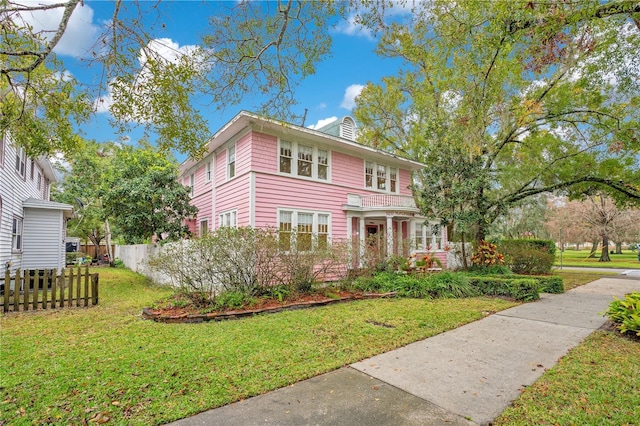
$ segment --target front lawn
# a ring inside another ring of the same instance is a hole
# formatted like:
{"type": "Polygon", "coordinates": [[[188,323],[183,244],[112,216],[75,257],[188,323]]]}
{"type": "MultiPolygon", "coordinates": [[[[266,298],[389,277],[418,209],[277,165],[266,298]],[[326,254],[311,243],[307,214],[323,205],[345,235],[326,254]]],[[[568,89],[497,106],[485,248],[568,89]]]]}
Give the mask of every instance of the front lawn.
{"type": "MultiPolygon", "coordinates": [[[[599,262],[600,251],[596,252],[596,258],[589,258],[590,250],[565,250],[562,254],[562,266],[587,267],[616,268],[629,269],[640,268],[640,261],[638,261],[637,252],[632,252],[629,250],[624,250],[622,254],[609,254],[611,262],[599,262]]],[[[555,266],[560,266],[560,251],[558,250],[555,257],[555,266]]]]}
{"type": "Polygon", "coordinates": [[[640,401],[640,343],[620,336],[614,333],[596,332],[588,337],[583,343],[575,348],[556,365],[531,386],[527,388],[513,406],[508,408],[493,424],[498,425],[530,425],[535,424],[556,425],[638,425],[640,401]]]}
{"type": "Polygon", "coordinates": [[[445,331],[514,305],[508,300],[484,298],[423,300],[419,299],[392,299],[359,301],[306,310],[293,311],[241,320],[198,324],[162,324],[140,319],[141,309],[169,295],[170,290],[149,286],[144,278],[127,270],[100,268],[100,304],[95,307],[0,316],[1,349],[0,376],[0,423],[21,424],[105,422],[112,424],[157,424],[167,422],[284,386],[445,331]]]}
{"type": "Polygon", "coordinates": [[[576,271],[566,270],[554,270],[554,275],[562,276],[565,291],[567,291],[577,287],[583,285],[601,278],[605,278],[608,276],[616,276],[618,272],[587,271],[583,270],[581,271],[575,270],[576,271]]]}

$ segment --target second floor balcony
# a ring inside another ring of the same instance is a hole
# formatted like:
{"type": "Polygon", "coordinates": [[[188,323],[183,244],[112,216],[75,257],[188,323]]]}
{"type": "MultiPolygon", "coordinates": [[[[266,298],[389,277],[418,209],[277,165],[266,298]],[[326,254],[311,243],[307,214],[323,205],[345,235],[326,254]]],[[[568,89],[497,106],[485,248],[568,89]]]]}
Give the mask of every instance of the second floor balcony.
{"type": "Polygon", "coordinates": [[[406,195],[386,194],[364,195],[348,194],[347,201],[347,206],[366,210],[369,209],[390,209],[388,208],[407,210],[417,210],[417,208],[414,197],[406,195]]]}

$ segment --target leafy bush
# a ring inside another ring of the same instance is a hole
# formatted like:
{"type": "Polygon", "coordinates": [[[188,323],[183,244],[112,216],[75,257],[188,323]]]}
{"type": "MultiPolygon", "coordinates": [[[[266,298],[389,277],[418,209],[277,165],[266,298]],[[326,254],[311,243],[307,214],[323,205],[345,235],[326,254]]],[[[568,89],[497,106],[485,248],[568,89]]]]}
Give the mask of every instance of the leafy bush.
{"type": "Polygon", "coordinates": [[[621,333],[625,333],[630,332],[640,336],[640,292],[635,292],[626,295],[624,299],[617,299],[611,302],[605,314],[609,317],[611,321],[615,322],[617,327],[621,333]]]}
{"type": "Polygon", "coordinates": [[[215,300],[215,308],[220,310],[227,309],[234,309],[241,308],[250,300],[245,293],[238,291],[226,291],[220,293],[215,300]]]}
{"type": "Polygon", "coordinates": [[[65,255],[65,261],[67,265],[75,264],[79,258],[83,257],[84,254],[81,252],[66,252],[65,255]]]}
{"type": "Polygon", "coordinates": [[[152,258],[149,264],[159,272],[168,275],[174,286],[185,291],[205,292],[211,301],[224,292],[239,292],[249,299],[271,287],[281,285],[287,287],[288,292],[309,292],[317,281],[330,279],[340,279],[344,277],[348,260],[346,245],[335,242],[330,245],[313,244],[312,250],[303,251],[295,249],[295,244],[287,251],[280,250],[280,241],[276,230],[266,228],[237,228],[223,227],[201,238],[164,245],[160,254],[152,258]]]}
{"type": "Polygon", "coordinates": [[[512,275],[513,273],[509,268],[503,265],[492,265],[488,266],[478,265],[473,265],[468,269],[468,273],[475,276],[480,275],[512,275]]]}
{"type": "Polygon", "coordinates": [[[115,258],[113,264],[114,267],[117,268],[125,268],[125,265],[123,260],[119,258],[115,258]]]}
{"type": "Polygon", "coordinates": [[[426,280],[426,289],[432,297],[443,298],[457,298],[474,296],[478,294],[477,290],[472,287],[469,280],[464,274],[451,272],[440,272],[442,273],[432,274],[426,280]]]}
{"type": "Polygon", "coordinates": [[[514,273],[535,274],[547,274],[551,272],[555,257],[556,246],[554,242],[549,240],[519,239],[521,240],[502,240],[499,246],[500,250],[504,255],[505,263],[514,273]]]}
{"type": "Polygon", "coordinates": [[[538,284],[534,278],[515,278],[515,279],[491,276],[480,276],[476,277],[468,277],[472,287],[482,294],[492,296],[502,296],[511,297],[517,300],[530,301],[539,299],[539,288],[538,284]]]}
{"type": "Polygon", "coordinates": [[[479,244],[476,248],[471,258],[472,265],[478,265],[487,267],[494,265],[500,265],[504,263],[504,258],[502,254],[497,251],[496,245],[483,240],[479,244]]]}
{"type": "Polygon", "coordinates": [[[535,279],[538,283],[540,293],[541,292],[556,294],[564,293],[564,287],[563,278],[559,276],[537,276],[535,277],[527,277],[535,279]]]}

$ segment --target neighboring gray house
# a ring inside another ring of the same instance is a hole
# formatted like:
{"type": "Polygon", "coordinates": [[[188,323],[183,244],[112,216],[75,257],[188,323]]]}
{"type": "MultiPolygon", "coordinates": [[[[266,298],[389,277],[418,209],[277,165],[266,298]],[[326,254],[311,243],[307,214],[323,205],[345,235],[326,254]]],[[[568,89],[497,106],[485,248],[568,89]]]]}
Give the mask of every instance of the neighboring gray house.
{"type": "Polygon", "coordinates": [[[18,269],[62,269],[65,265],[65,251],[66,223],[73,213],[73,206],[50,201],[50,185],[57,180],[53,167],[47,158],[33,159],[27,158],[25,151],[13,143],[8,135],[2,133],[0,141],[0,277],[8,269],[12,272],[18,269]]]}

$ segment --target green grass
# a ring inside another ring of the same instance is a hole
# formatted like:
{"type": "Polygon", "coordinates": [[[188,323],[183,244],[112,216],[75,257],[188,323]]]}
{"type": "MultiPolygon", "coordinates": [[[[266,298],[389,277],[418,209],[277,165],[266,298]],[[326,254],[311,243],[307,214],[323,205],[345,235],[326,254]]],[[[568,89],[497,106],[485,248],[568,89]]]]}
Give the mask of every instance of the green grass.
{"type": "Polygon", "coordinates": [[[588,271],[575,271],[559,270],[555,270],[553,274],[563,277],[563,281],[565,292],[579,286],[583,285],[601,278],[619,274],[616,272],[588,271]]]}
{"type": "MultiPolygon", "coordinates": [[[[623,251],[623,254],[610,254],[611,262],[599,262],[600,251],[597,252],[595,258],[589,258],[590,250],[565,250],[562,254],[562,266],[590,267],[624,268],[630,269],[640,268],[640,263],[638,260],[637,253],[634,253],[629,250],[623,251]]],[[[555,266],[560,266],[560,251],[556,252],[555,266]]]]}
{"type": "Polygon", "coordinates": [[[575,348],[554,367],[548,371],[533,385],[525,390],[518,400],[501,415],[493,424],[498,425],[530,425],[534,424],[587,425],[637,425],[640,401],[640,343],[622,337],[614,333],[596,332],[587,338],[582,344],[575,348]]]}
{"type": "Polygon", "coordinates": [[[97,307],[5,315],[0,317],[0,423],[24,425],[48,423],[71,424],[110,419],[109,424],[157,424],[167,422],[284,386],[448,330],[483,317],[483,312],[502,310],[515,304],[504,300],[484,298],[436,300],[398,299],[361,301],[255,317],[243,320],[197,324],[163,324],[141,320],[141,308],[169,295],[170,290],[148,286],[144,278],[126,270],[97,268],[100,275],[100,303],[97,307]],[[392,328],[374,325],[389,324],[392,328]]]}

